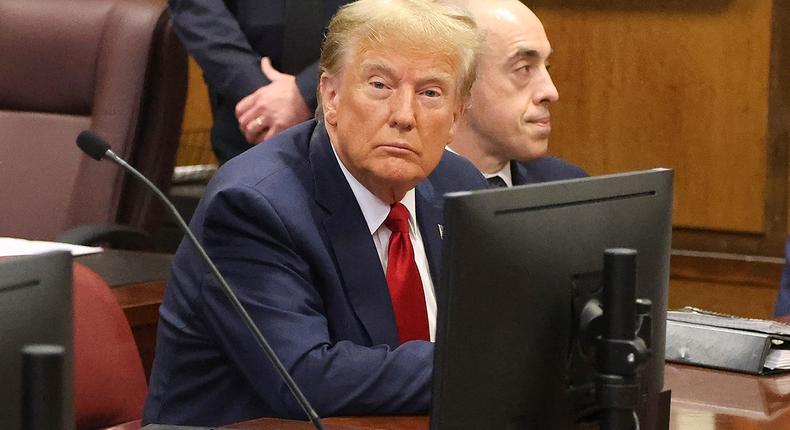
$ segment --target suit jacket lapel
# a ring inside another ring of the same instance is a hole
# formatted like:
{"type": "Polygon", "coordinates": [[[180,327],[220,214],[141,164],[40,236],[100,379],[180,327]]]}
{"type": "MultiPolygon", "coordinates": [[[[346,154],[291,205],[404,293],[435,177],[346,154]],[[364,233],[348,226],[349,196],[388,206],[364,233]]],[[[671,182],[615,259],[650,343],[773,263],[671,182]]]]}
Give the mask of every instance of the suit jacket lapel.
{"type": "Polygon", "coordinates": [[[436,196],[434,188],[429,180],[425,180],[417,186],[415,195],[417,218],[422,238],[429,264],[429,268],[435,289],[439,284],[442,245],[441,242],[441,235],[439,229],[442,222],[442,213],[441,196],[436,196]]]}
{"type": "Polygon", "coordinates": [[[515,161],[510,161],[511,169],[511,178],[514,186],[518,185],[522,185],[528,183],[528,179],[529,174],[526,168],[520,163],[515,161]]]}
{"type": "Polygon", "coordinates": [[[394,348],[399,345],[399,340],[390,298],[384,273],[368,228],[358,204],[338,164],[324,127],[320,122],[315,129],[310,141],[310,160],[315,182],[315,200],[327,213],[323,221],[324,228],[335,257],[340,276],[345,288],[345,293],[355,312],[368,334],[373,344],[387,343],[394,348]]]}

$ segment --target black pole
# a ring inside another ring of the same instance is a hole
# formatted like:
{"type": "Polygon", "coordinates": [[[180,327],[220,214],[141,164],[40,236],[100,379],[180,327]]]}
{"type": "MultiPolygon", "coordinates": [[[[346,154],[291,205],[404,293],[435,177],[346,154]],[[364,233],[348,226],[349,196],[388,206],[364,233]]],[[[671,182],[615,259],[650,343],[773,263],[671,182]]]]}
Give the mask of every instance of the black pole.
{"type": "Polygon", "coordinates": [[[636,302],[635,304],[636,262],[637,252],[632,249],[617,248],[606,250],[604,254],[604,279],[603,300],[604,312],[603,316],[604,326],[604,336],[613,339],[619,339],[634,340],[635,334],[636,302]]]}
{"type": "Polygon", "coordinates": [[[23,384],[22,415],[21,430],[60,430],[64,428],[63,417],[63,378],[64,348],[59,345],[27,345],[22,349],[23,359],[23,384]]]}
{"type": "Polygon", "coordinates": [[[635,296],[637,251],[631,249],[615,248],[604,251],[603,320],[603,332],[596,361],[597,378],[596,383],[596,392],[601,409],[601,428],[605,430],[633,430],[636,422],[635,412],[639,399],[639,388],[636,378],[637,369],[646,360],[647,352],[643,341],[637,338],[635,331],[636,309],[635,296]]]}

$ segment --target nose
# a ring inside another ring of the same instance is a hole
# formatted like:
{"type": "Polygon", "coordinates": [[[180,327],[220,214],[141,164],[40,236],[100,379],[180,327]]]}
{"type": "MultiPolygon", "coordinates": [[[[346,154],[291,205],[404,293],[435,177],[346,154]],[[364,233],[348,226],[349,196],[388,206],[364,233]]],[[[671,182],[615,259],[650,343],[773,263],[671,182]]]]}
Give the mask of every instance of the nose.
{"type": "Polygon", "coordinates": [[[407,89],[402,88],[395,91],[390,99],[390,126],[404,131],[408,131],[414,128],[416,123],[414,104],[416,100],[414,92],[407,89]]]}
{"type": "Polygon", "coordinates": [[[539,84],[539,90],[535,92],[536,100],[535,99],[536,104],[544,104],[559,101],[559,96],[558,91],[553,82],[547,69],[544,66],[543,71],[542,78],[539,84]]]}

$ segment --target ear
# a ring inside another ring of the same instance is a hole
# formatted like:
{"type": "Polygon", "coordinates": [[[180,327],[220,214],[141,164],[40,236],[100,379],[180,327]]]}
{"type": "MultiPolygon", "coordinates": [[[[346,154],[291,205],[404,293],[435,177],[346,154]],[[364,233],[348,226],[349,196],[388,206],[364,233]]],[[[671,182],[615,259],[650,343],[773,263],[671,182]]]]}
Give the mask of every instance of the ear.
{"type": "Polygon", "coordinates": [[[319,86],[319,90],[324,117],[325,124],[333,126],[333,127],[337,125],[337,109],[339,89],[339,79],[326,73],[322,73],[320,77],[319,86]]]}
{"type": "Polygon", "coordinates": [[[449,133],[449,137],[450,141],[448,144],[452,142],[454,136],[457,129],[465,111],[465,103],[459,103],[459,107],[453,112],[452,123],[450,127],[449,133]]]}

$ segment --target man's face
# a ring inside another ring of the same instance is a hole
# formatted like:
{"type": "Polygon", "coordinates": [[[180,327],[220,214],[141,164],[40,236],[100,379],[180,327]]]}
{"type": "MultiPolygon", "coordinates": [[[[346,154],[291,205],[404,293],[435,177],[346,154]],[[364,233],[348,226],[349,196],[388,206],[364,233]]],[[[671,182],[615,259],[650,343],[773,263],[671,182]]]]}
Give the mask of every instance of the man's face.
{"type": "Polygon", "coordinates": [[[411,49],[391,49],[375,46],[359,49],[349,55],[339,76],[321,75],[320,88],[326,126],[332,143],[341,161],[355,178],[378,197],[387,203],[399,201],[405,193],[429,175],[438,164],[446,144],[451,141],[456,122],[463,110],[458,93],[457,66],[450,60],[429,50],[411,49]]]}
{"type": "Polygon", "coordinates": [[[487,36],[479,64],[477,79],[472,89],[472,97],[464,121],[485,153],[502,161],[511,160],[527,161],[545,155],[551,128],[548,105],[560,98],[548,72],[547,63],[551,48],[542,25],[536,16],[520,3],[514,1],[476,11],[475,18],[487,36]]]}

